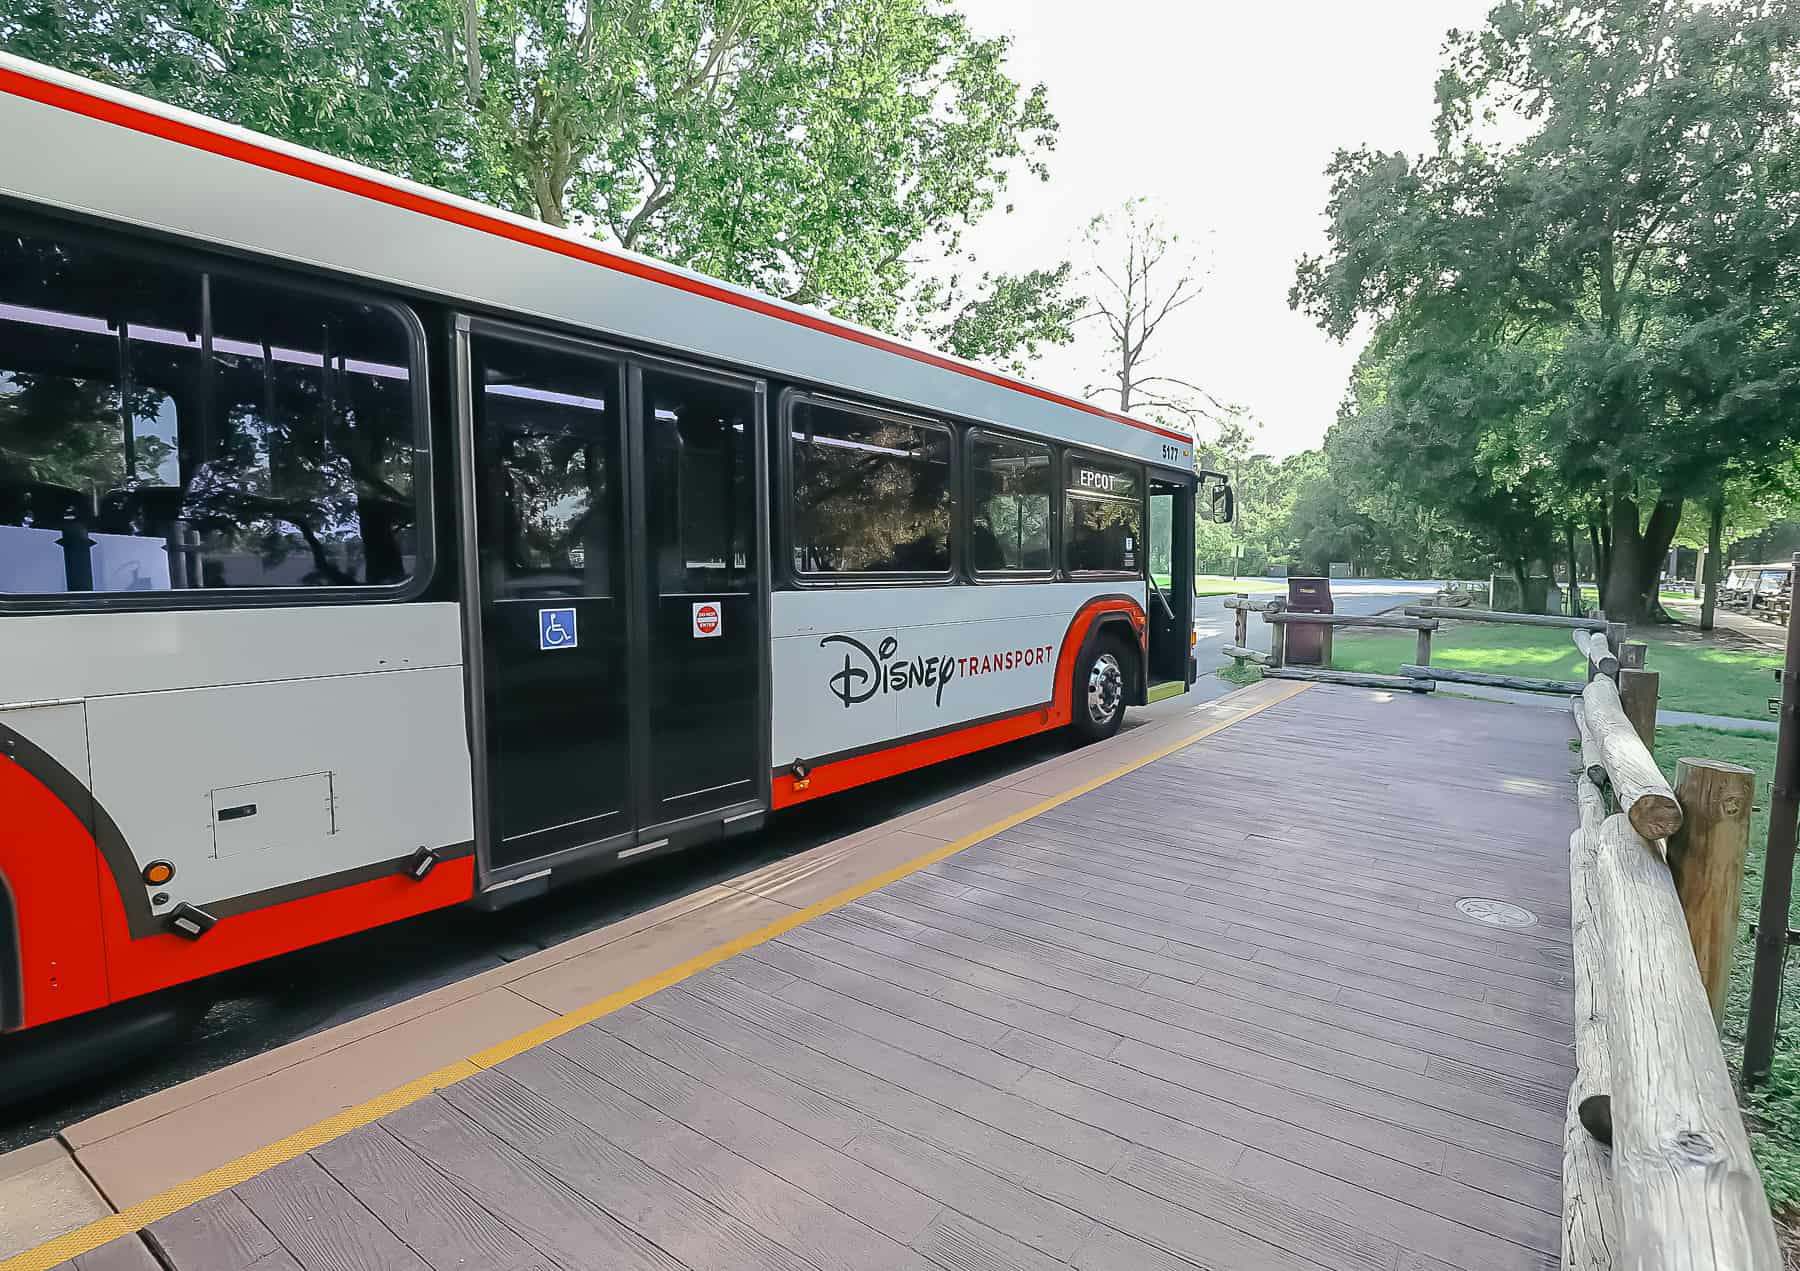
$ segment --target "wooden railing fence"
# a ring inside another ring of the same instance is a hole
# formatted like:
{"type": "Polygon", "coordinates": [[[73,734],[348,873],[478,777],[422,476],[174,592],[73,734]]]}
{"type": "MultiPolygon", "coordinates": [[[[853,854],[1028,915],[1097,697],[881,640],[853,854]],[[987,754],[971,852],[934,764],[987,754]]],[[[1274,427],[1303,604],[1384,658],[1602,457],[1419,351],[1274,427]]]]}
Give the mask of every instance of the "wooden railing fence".
{"type": "Polygon", "coordinates": [[[1419,605],[1378,617],[1289,613],[1281,601],[1252,601],[1241,595],[1225,601],[1236,613],[1236,638],[1227,655],[1263,666],[1265,676],[1430,692],[1438,681],[1568,695],[1581,749],[1575,790],[1580,822],[1569,843],[1577,1075],[1569,1092],[1565,1126],[1563,1267],[1583,1271],[1780,1271],[1783,1259],[1718,1034],[1737,935],[1754,784],[1751,770],[1722,762],[1681,759],[1672,787],[1653,759],[1659,678],[1645,667],[1645,645],[1625,642],[1625,627],[1600,618],[1575,618],[1419,605]],[[1566,630],[1586,662],[1585,682],[1507,676],[1431,666],[1431,638],[1445,619],[1566,630]],[[1415,630],[1417,659],[1394,676],[1337,671],[1324,667],[1287,665],[1285,631],[1296,623],[1415,630]],[[1272,629],[1268,655],[1247,648],[1249,614],[1261,613],[1272,629]]]}
{"type": "Polygon", "coordinates": [[[1737,931],[1754,775],[1733,764],[1683,759],[1671,788],[1654,761],[1654,695],[1648,722],[1632,718],[1617,678],[1632,674],[1602,638],[1583,643],[1594,676],[1571,703],[1581,747],[1575,790],[1580,824],[1569,840],[1577,1074],[1568,1099],[1565,1129],[1563,1266],[1590,1271],[1720,1268],[1778,1271],[1783,1261],[1718,1034],[1737,931]]]}
{"type": "Polygon", "coordinates": [[[1226,598],[1224,607],[1235,612],[1235,640],[1223,650],[1228,657],[1261,666],[1266,677],[1326,682],[1362,687],[1430,692],[1444,683],[1576,696],[1597,674],[1616,680],[1627,716],[1640,724],[1647,743],[1652,739],[1659,684],[1657,673],[1644,670],[1644,645],[1625,643],[1625,624],[1609,623],[1604,617],[1580,618],[1432,605],[1405,606],[1399,614],[1359,615],[1292,613],[1281,600],[1251,600],[1247,593],[1226,598]],[[1586,680],[1564,680],[1499,674],[1432,665],[1433,638],[1444,620],[1567,631],[1588,663],[1586,680]],[[1331,631],[1340,628],[1411,629],[1417,634],[1414,662],[1400,665],[1397,675],[1331,669],[1331,631]],[[1321,666],[1294,666],[1287,657],[1286,629],[1293,624],[1321,625],[1326,629],[1321,666]],[[1248,648],[1248,617],[1259,612],[1271,629],[1270,650],[1267,654],[1248,648]]]}
{"type": "Polygon", "coordinates": [[[1222,651],[1240,663],[1249,662],[1262,666],[1265,677],[1337,683],[1351,686],[1429,692],[1436,688],[1431,679],[1333,670],[1329,666],[1332,648],[1331,633],[1338,628],[1404,629],[1418,631],[1420,656],[1428,661],[1430,633],[1438,628],[1438,621],[1402,615],[1357,615],[1290,612],[1281,600],[1254,601],[1244,594],[1225,598],[1225,607],[1236,614],[1235,641],[1222,651]],[[1287,658],[1287,629],[1295,624],[1324,627],[1322,666],[1295,666],[1287,658]],[[1266,654],[1248,648],[1248,615],[1259,612],[1270,627],[1270,652],[1266,654]]]}

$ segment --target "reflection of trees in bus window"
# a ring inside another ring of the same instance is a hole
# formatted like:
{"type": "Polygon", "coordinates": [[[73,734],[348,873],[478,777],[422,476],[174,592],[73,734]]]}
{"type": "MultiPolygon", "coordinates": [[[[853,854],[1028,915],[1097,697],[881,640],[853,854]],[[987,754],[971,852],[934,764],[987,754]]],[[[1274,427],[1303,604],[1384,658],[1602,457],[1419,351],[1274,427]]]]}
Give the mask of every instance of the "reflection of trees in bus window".
{"type": "Polygon", "coordinates": [[[1052,567],[1050,522],[1055,483],[1051,451],[1048,447],[975,431],[970,441],[971,539],[969,548],[972,567],[979,572],[1022,571],[1049,571],[1052,567]]]}
{"type": "Polygon", "coordinates": [[[0,590],[13,592],[389,584],[409,578],[417,550],[415,407],[412,337],[397,312],[269,283],[212,275],[88,243],[0,228],[0,590]]]}
{"type": "Polygon", "coordinates": [[[947,573],[950,567],[951,486],[950,433],[939,426],[890,419],[804,401],[795,404],[790,419],[793,477],[794,568],[805,573],[947,573]]]}
{"type": "Polygon", "coordinates": [[[616,505],[609,460],[617,434],[618,365],[591,356],[482,336],[475,344],[476,374],[483,388],[477,399],[478,425],[495,478],[495,500],[482,512],[498,529],[498,595],[606,595],[611,593],[611,543],[616,505]]]}
{"type": "Polygon", "coordinates": [[[1064,514],[1064,543],[1065,567],[1072,572],[1121,572],[1141,575],[1143,567],[1141,473],[1137,468],[1072,456],[1069,461],[1064,514]]]}

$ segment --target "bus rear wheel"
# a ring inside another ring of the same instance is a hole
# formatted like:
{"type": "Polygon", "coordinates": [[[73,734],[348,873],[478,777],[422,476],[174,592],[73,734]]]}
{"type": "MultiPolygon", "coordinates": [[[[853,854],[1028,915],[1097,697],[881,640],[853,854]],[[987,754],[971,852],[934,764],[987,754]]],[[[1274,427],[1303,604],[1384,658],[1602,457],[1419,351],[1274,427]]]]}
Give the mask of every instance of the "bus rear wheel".
{"type": "Polygon", "coordinates": [[[1096,641],[1078,661],[1073,676],[1072,726],[1077,738],[1084,743],[1104,740],[1118,732],[1124,715],[1126,695],[1131,679],[1133,662],[1123,642],[1108,636],[1096,641]]]}

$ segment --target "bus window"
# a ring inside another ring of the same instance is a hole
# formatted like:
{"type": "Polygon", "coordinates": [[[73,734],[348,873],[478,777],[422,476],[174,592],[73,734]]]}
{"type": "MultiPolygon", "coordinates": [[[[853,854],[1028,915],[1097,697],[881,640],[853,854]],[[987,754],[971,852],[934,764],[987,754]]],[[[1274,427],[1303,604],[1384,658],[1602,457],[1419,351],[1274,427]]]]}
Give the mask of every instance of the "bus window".
{"type": "Polygon", "coordinates": [[[0,592],[26,594],[399,584],[413,575],[417,548],[415,339],[397,310],[179,266],[85,242],[0,229],[0,592]]]}
{"type": "Polygon", "coordinates": [[[1095,460],[1071,454],[1068,460],[1064,510],[1064,538],[1065,566],[1070,572],[1102,572],[1141,575],[1143,568],[1142,518],[1143,492],[1140,469],[1112,462],[1095,460]]]}
{"type": "Polygon", "coordinates": [[[970,563],[975,571],[985,574],[1012,571],[1048,572],[1052,568],[1051,515],[1055,481],[1050,447],[972,430],[969,440],[971,511],[970,563]]]}
{"type": "Polygon", "coordinates": [[[668,595],[697,589],[741,590],[749,588],[754,561],[754,503],[751,402],[741,388],[716,384],[708,380],[653,369],[643,372],[647,461],[659,472],[647,483],[664,495],[649,506],[648,514],[657,524],[651,539],[657,546],[656,570],[659,585],[668,595]]]}
{"type": "Polygon", "coordinates": [[[791,409],[793,565],[802,574],[890,573],[947,575],[950,569],[951,497],[951,436],[944,426],[849,410],[800,398],[791,409]]]}
{"type": "Polygon", "coordinates": [[[482,511],[494,559],[491,585],[496,599],[613,595],[611,544],[617,532],[618,478],[610,459],[618,443],[618,365],[512,340],[482,339],[477,343],[475,367],[480,390],[475,406],[485,449],[482,461],[493,483],[493,502],[482,511]]]}

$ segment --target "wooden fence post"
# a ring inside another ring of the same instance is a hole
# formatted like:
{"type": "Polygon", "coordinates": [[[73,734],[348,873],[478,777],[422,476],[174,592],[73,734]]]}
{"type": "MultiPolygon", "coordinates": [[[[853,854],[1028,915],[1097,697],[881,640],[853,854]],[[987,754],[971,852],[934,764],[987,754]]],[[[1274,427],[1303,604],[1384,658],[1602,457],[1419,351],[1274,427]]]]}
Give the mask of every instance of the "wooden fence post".
{"type": "Polygon", "coordinates": [[[1431,661],[1431,648],[1432,634],[1430,629],[1422,627],[1416,631],[1415,663],[1421,666],[1429,666],[1431,661]]]}
{"type": "Polygon", "coordinates": [[[1755,780],[1752,769],[1722,762],[1683,758],[1677,761],[1675,791],[1684,813],[1683,827],[1667,841],[1667,856],[1685,915],[1699,971],[1716,1024],[1721,1026],[1739,922],[1741,897],[1755,780]]]}
{"type": "Polygon", "coordinates": [[[1609,622],[1606,631],[1607,644],[1610,650],[1617,655],[1623,643],[1627,628],[1627,624],[1609,622]]]}
{"type": "Polygon", "coordinates": [[[1286,627],[1284,623],[1271,623],[1270,642],[1270,667],[1279,669],[1285,666],[1285,635],[1286,627]]]}
{"type": "Polygon", "coordinates": [[[1658,672],[1637,669],[1620,671],[1618,679],[1620,700],[1626,715],[1647,751],[1654,757],[1657,710],[1660,677],[1658,672]]]}
{"type": "MultiPolygon", "coordinates": [[[[1770,808],[1742,1070],[1746,1086],[1758,1085],[1770,1075],[1774,1047],[1778,1036],[1796,848],[1796,828],[1800,821],[1800,700],[1800,606],[1790,605],[1785,652],[1775,766],[1770,794],[1770,808]]],[[[1800,552],[1795,552],[1792,563],[1800,569],[1800,552]]]]}
{"type": "MultiPolygon", "coordinates": [[[[1248,610],[1240,607],[1235,610],[1234,644],[1239,647],[1247,647],[1248,629],[1248,610]]],[[[1241,603],[1248,603],[1248,594],[1242,592],[1235,598],[1241,603]]]]}
{"type": "Polygon", "coordinates": [[[1647,645],[1643,642],[1626,642],[1621,647],[1618,657],[1618,664],[1621,669],[1643,669],[1646,664],[1647,645]]]}

